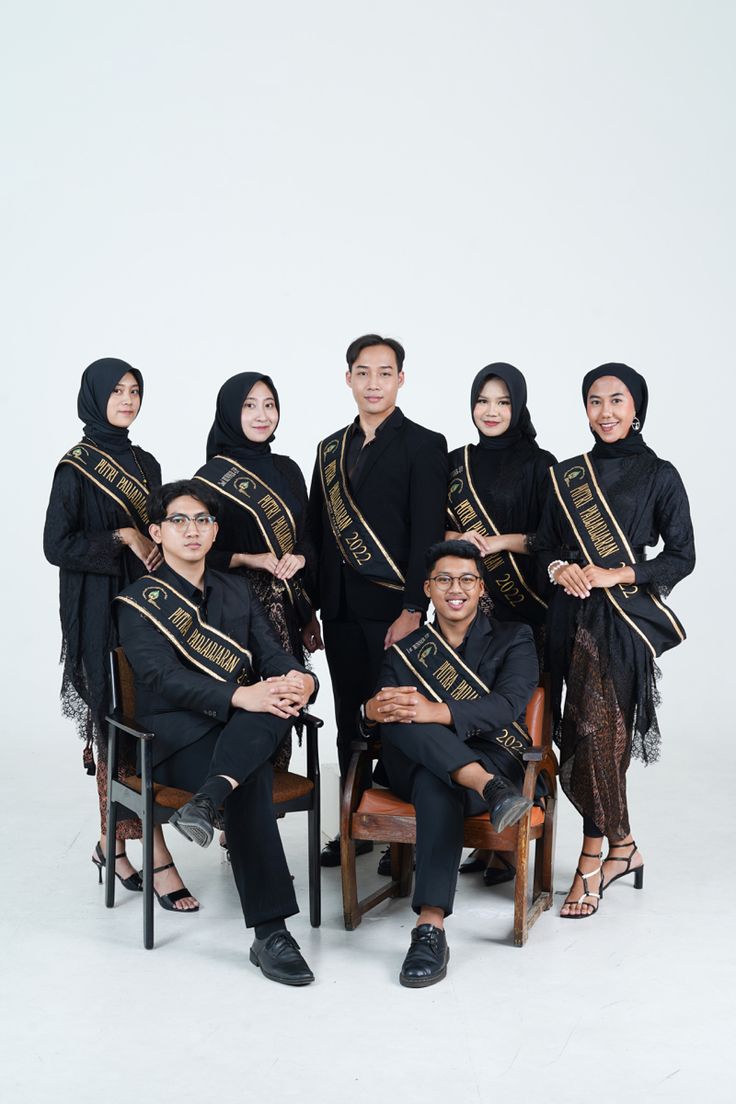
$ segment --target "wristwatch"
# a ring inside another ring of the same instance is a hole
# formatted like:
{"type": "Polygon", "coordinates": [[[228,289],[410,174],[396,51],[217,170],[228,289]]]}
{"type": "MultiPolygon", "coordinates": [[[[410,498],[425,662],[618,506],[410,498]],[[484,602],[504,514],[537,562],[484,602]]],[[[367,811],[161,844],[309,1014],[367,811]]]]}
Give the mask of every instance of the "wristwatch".
{"type": "Polygon", "coordinates": [[[421,614],[424,612],[420,608],[412,606],[404,606],[404,610],[412,614],[421,614]]]}

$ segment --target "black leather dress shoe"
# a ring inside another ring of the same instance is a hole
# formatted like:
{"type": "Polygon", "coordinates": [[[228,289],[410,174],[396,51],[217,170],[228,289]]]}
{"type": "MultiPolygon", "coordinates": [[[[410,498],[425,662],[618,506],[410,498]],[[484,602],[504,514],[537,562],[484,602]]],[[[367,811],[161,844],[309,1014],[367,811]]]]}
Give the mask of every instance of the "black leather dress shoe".
{"type": "Polygon", "coordinates": [[[444,931],[430,924],[421,924],[414,928],[411,935],[411,944],[403,964],[399,978],[401,986],[410,987],[424,987],[433,985],[446,977],[449,952],[444,931]]]}
{"type": "MultiPolygon", "coordinates": [[[[320,863],[322,867],[335,867],[340,865],[340,840],[339,836],[334,839],[327,842],[322,849],[320,856],[320,863]]],[[[355,843],[356,856],[364,855],[373,851],[373,842],[369,840],[360,840],[355,843]]]]}
{"type": "Polygon", "coordinates": [[[189,840],[202,847],[208,846],[213,838],[217,812],[211,799],[206,794],[195,794],[190,801],[174,812],[169,821],[177,830],[189,840]]]}
{"type": "Polygon", "coordinates": [[[262,973],[269,979],[286,985],[299,986],[307,985],[315,980],[314,976],[300,952],[298,944],[292,935],[285,929],[273,933],[263,940],[255,939],[249,953],[250,961],[261,969],[262,973]]]}
{"type": "Polygon", "coordinates": [[[489,807],[490,820],[496,832],[501,833],[508,827],[516,823],[532,805],[532,800],[521,796],[508,782],[496,775],[484,787],[483,796],[489,807]]]}

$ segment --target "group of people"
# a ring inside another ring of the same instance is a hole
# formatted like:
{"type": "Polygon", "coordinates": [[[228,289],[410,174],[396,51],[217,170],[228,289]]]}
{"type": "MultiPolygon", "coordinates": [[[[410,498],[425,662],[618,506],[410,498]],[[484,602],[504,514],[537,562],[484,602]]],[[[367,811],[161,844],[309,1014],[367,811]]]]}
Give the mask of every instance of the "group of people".
{"type": "MultiPolygon", "coordinates": [[[[396,404],[404,379],[404,350],[397,340],[369,333],[349,345],[345,378],[358,410],[355,419],[319,442],[310,491],[296,462],[271,450],[282,408],[273,379],[242,371],[222,384],[206,446],[206,462],[189,479],[163,484],[157,459],[129,441],[144,393],[141,372],[119,359],[96,360],[83,374],[77,406],[85,432],[56,468],[44,533],[45,556],[59,567],[63,655],[62,707],[84,736],[84,764],[97,778],[102,833],[91,858],[100,871],[109,864],[126,889],[141,890],[141,881],[125,849],[142,831],[135,817],[117,820],[115,856],[105,853],[107,769],[104,715],[109,705],[108,651],[120,643],[134,671],[139,718],[155,732],[154,779],[193,792],[170,822],[188,839],[205,846],[221,826],[247,926],[255,929],[249,958],[272,980],[298,986],[314,978],[285,922],[297,906],[271,800],[273,771],[289,766],[292,729],[319,689],[307,655],[324,646],[333,690],[339,766],[344,779],[354,740],[379,725],[382,751],[377,777],[417,808],[415,926],[399,981],[417,988],[444,978],[449,954],[443,926],[453,907],[465,817],[486,810],[497,832],[521,819],[531,803],[521,795],[525,706],[541,678],[549,690],[562,787],[582,818],[582,850],[561,917],[592,918],[608,885],[628,873],[642,886],[643,859],[630,829],[625,778],[632,754],[649,762],[659,754],[655,657],[684,639],[684,629],[662,598],[694,568],[694,544],[687,497],[678,473],[643,441],[649,393],[643,376],[624,364],[605,364],[584,376],[581,394],[594,445],[560,464],[537,444],[523,374],[507,363],[488,364],[472,381],[469,408],[478,439],[448,454],[444,436],[409,420],[396,404]],[[647,561],[644,550],[662,540],[663,550],[647,561]]],[[[154,840],[154,888],[162,908],[196,912],[200,903],[184,885],[159,828],[154,840]]],[[[512,854],[474,852],[459,869],[494,885],[514,877],[512,854]]],[[[324,846],[322,865],[340,865],[340,839],[324,846]]],[[[378,873],[390,873],[390,855],[382,854],[378,873]]]]}

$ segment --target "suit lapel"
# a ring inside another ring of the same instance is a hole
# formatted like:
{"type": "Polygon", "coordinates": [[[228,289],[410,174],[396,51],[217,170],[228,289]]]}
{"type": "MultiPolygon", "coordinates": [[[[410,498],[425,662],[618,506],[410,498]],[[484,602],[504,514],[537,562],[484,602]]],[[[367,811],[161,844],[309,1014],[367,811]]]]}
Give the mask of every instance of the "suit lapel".
{"type": "Polygon", "coordinates": [[[397,433],[403,425],[404,417],[401,411],[397,409],[398,418],[392,416],[390,425],[385,425],[383,429],[378,432],[373,442],[366,447],[366,454],[362,465],[355,480],[351,485],[352,491],[358,493],[365,483],[370,473],[384,454],[397,439],[397,433]]]}
{"type": "Polygon", "coordinates": [[[464,657],[465,662],[474,672],[478,673],[486,652],[493,642],[493,627],[489,618],[479,610],[467,638],[464,657]]]}

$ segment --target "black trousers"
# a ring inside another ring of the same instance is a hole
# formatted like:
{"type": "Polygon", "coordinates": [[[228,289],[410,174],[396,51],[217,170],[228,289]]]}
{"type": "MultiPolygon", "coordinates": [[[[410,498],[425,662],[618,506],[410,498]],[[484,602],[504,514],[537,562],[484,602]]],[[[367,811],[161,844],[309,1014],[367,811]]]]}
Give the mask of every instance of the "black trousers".
{"type": "Polygon", "coordinates": [[[452,913],[463,840],[463,824],[465,817],[480,814],[488,809],[480,795],[452,781],[451,774],[465,765],[478,761],[490,774],[508,776],[512,771],[506,771],[496,755],[489,755],[495,748],[480,736],[464,742],[451,728],[437,724],[394,724],[381,726],[382,761],[393,791],[401,798],[412,803],[416,810],[416,873],[412,907],[418,914],[423,906],[442,908],[446,916],[452,913]]]}
{"type": "Polygon", "coordinates": [[[154,779],[195,792],[210,776],[223,774],[236,779],[240,784],[224,802],[224,823],[233,874],[247,927],[294,915],[299,911],[278,828],[272,800],[273,767],[271,760],[292,722],[264,713],[254,713],[238,710],[225,725],[216,725],[201,738],[161,763],[154,771],[154,779]]]}
{"type": "MultiPolygon", "coordinates": [[[[333,690],[337,731],[337,748],[341,779],[344,780],[350,762],[352,741],[360,738],[359,717],[361,706],[376,692],[378,679],[384,658],[384,640],[391,622],[352,619],[345,612],[340,620],[326,620],[323,624],[325,649],[333,690]]],[[[369,777],[365,777],[365,784],[369,784],[369,777]]]]}

